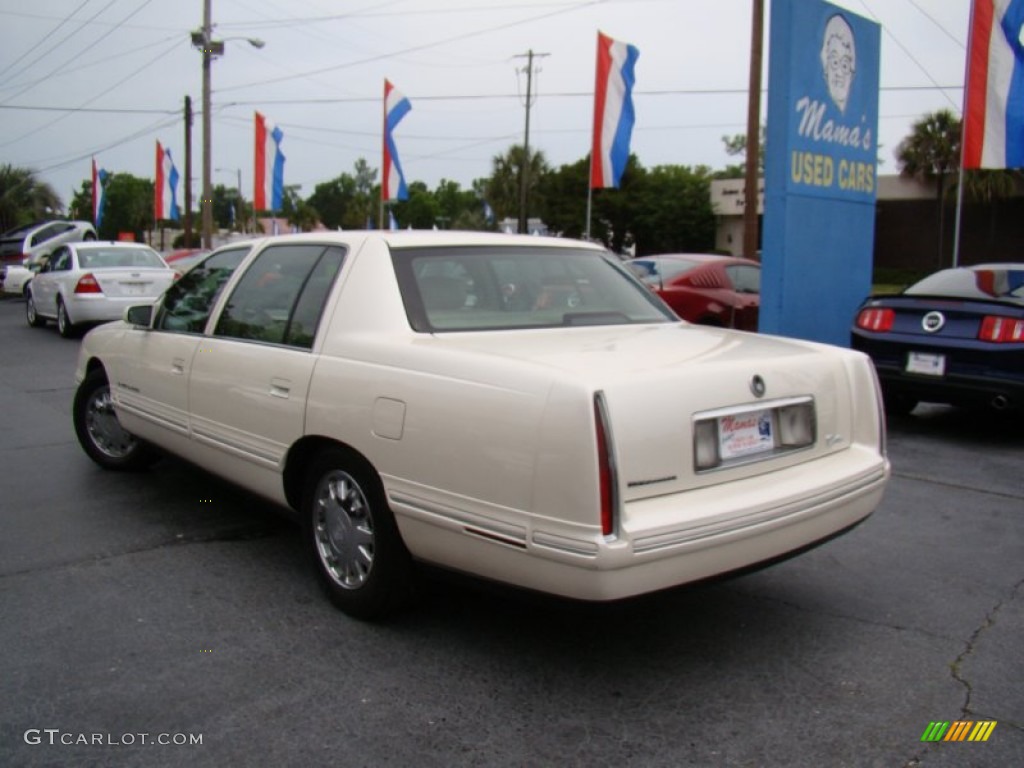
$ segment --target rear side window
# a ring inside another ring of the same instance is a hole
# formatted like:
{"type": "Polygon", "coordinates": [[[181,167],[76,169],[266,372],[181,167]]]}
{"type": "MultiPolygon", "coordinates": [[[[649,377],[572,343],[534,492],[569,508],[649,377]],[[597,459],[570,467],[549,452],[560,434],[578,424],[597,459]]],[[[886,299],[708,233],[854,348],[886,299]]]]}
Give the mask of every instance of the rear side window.
{"type": "Polygon", "coordinates": [[[305,244],[273,246],[265,249],[250,265],[236,286],[218,320],[214,335],[308,349],[312,346],[327,297],[344,260],[344,249],[335,246],[305,244]]]}

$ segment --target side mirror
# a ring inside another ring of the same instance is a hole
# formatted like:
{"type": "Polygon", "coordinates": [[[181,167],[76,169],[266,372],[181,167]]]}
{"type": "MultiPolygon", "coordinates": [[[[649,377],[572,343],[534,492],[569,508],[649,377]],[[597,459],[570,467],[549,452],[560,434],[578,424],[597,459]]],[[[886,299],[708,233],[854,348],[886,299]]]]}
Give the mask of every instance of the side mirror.
{"type": "Polygon", "coordinates": [[[136,305],[126,308],[123,318],[124,322],[138,329],[150,329],[153,317],[153,305],[136,305]]]}

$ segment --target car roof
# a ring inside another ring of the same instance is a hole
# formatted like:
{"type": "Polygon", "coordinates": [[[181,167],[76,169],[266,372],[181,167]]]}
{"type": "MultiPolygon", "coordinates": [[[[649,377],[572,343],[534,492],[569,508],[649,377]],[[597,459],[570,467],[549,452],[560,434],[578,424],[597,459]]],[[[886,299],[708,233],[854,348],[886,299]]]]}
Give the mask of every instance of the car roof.
{"type": "Polygon", "coordinates": [[[634,261],[658,259],[679,260],[683,260],[698,263],[713,263],[744,264],[752,266],[761,266],[758,262],[748,259],[720,254],[694,253],[668,253],[664,254],[651,254],[638,257],[634,261]]]}
{"type": "Polygon", "coordinates": [[[464,246],[483,245],[492,246],[507,245],[521,247],[588,248],[608,253],[604,245],[572,239],[543,236],[455,230],[346,230],[341,232],[327,231],[270,236],[259,241],[268,245],[277,242],[336,242],[357,247],[366,242],[375,239],[382,240],[390,247],[464,246]]]}

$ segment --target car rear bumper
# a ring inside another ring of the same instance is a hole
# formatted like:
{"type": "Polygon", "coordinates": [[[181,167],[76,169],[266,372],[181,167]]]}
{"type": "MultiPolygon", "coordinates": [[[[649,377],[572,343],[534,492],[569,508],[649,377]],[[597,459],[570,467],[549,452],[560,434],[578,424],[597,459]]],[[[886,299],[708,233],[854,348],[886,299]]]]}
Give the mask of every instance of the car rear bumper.
{"type": "Polygon", "coordinates": [[[594,601],[614,600],[708,579],[787,557],[829,539],[866,519],[880,502],[891,469],[887,461],[860,446],[789,470],[714,488],[707,488],[629,503],[624,512],[623,535],[615,539],[567,537],[540,530],[523,531],[521,536],[444,518],[402,494],[389,494],[403,535],[415,557],[486,578],[565,597],[594,601]],[[644,526],[644,520],[663,521],[655,526],[644,526]],[[814,478],[814,488],[807,488],[807,478],[814,478]]]}
{"type": "Polygon", "coordinates": [[[132,297],[115,298],[104,295],[88,294],[70,296],[67,301],[67,310],[73,323],[78,324],[86,324],[108,322],[122,319],[126,309],[132,306],[147,304],[151,304],[156,301],[157,297],[136,296],[132,297]]]}
{"type": "Polygon", "coordinates": [[[886,396],[928,402],[946,403],[965,406],[990,407],[1001,409],[1024,409],[1024,378],[1014,379],[991,376],[971,376],[959,374],[950,374],[940,377],[907,374],[899,368],[875,367],[886,396]]]}

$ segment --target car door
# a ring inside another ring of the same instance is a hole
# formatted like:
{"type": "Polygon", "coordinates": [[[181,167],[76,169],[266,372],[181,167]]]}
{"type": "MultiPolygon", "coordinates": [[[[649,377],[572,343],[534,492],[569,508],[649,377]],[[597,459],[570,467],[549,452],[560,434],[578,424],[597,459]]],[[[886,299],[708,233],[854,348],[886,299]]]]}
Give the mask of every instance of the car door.
{"type": "Polygon", "coordinates": [[[32,282],[32,290],[37,312],[50,317],[55,317],[57,313],[57,299],[60,294],[62,282],[66,282],[72,271],[73,265],[72,255],[68,247],[64,246],[56,249],[50,256],[45,269],[32,282]]]}
{"type": "Polygon", "coordinates": [[[124,426],[137,435],[160,445],[176,438],[190,439],[188,408],[188,380],[197,351],[202,343],[211,313],[223,288],[250,250],[250,245],[218,250],[171,286],[157,305],[151,327],[127,329],[121,348],[124,352],[117,361],[110,379],[124,426]]]}
{"type": "Polygon", "coordinates": [[[279,473],[288,448],[303,434],[307,393],[316,358],[312,351],[323,309],[346,252],[338,246],[305,244],[271,245],[260,252],[234,286],[217,319],[215,327],[195,355],[189,382],[189,403],[193,440],[213,449],[213,470],[235,477],[241,473],[250,486],[272,496],[280,493],[279,473]]]}

